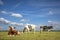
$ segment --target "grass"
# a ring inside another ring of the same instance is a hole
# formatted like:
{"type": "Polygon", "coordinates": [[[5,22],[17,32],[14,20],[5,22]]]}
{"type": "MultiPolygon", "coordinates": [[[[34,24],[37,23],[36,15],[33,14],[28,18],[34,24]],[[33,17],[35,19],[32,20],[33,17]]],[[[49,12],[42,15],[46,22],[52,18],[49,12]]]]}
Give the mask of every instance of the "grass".
{"type": "Polygon", "coordinates": [[[11,37],[7,35],[7,32],[0,32],[0,40],[60,40],[60,32],[45,32],[39,33],[41,32],[35,32],[35,35],[33,32],[27,33],[22,33],[21,31],[21,35],[19,35],[12,37],[11,35],[11,37]]]}

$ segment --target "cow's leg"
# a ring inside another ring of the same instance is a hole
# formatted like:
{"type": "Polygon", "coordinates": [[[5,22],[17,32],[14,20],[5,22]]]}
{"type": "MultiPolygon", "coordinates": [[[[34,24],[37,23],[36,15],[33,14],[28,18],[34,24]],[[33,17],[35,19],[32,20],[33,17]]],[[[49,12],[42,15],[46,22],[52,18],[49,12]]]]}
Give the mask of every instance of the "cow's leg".
{"type": "Polygon", "coordinates": [[[25,28],[23,31],[23,34],[26,30],[25,28]]]}
{"type": "Polygon", "coordinates": [[[44,29],[42,28],[40,28],[40,33],[42,33],[44,29]]]}
{"type": "Polygon", "coordinates": [[[31,32],[34,33],[35,33],[35,29],[31,29],[31,32]]]}
{"type": "Polygon", "coordinates": [[[50,29],[48,29],[48,32],[50,32],[50,29]]]}
{"type": "Polygon", "coordinates": [[[14,36],[16,35],[11,35],[14,36]]]}
{"type": "Polygon", "coordinates": [[[16,31],[16,35],[20,35],[20,32],[18,31],[16,31]]]}
{"type": "Polygon", "coordinates": [[[29,32],[28,28],[27,30],[26,28],[26,33],[29,32]]]}
{"type": "Polygon", "coordinates": [[[9,36],[12,36],[12,32],[10,30],[8,33],[9,36]]]}
{"type": "Polygon", "coordinates": [[[18,33],[19,34],[20,34],[19,30],[18,33]]]}
{"type": "Polygon", "coordinates": [[[35,29],[33,29],[34,34],[35,33],[35,29]]]}

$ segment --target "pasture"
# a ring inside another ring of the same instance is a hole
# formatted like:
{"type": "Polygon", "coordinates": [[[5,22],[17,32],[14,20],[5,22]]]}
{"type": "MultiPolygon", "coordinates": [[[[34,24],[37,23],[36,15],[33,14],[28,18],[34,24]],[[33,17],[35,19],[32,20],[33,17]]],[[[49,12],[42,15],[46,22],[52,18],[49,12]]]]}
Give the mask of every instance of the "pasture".
{"type": "Polygon", "coordinates": [[[41,32],[35,32],[35,35],[33,32],[27,33],[22,33],[21,31],[21,34],[16,36],[10,36],[12,37],[8,36],[7,32],[0,32],[0,40],[60,40],[60,32],[45,32],[39,33],[41,32]]]}

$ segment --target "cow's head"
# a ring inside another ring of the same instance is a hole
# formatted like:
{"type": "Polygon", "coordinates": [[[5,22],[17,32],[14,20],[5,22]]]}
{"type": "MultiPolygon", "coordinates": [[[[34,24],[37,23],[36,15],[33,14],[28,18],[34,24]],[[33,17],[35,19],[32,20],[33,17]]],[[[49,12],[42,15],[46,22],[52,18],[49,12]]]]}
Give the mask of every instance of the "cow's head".
{"type": "Polygon", "coordinates": [[[54,27],[52,26],[48,26],[48,29],[52,29],[54,27]]]}
{"type": "Polygon", "coordinates": [[[16,28],[12,26],[9,26],[10,30],[12,30],[16,28]]]}
{"type": "Polygon", "coordinates": [[[29,25],[28,24],[28,28],[31,28],[33,26],[29,25]]]}

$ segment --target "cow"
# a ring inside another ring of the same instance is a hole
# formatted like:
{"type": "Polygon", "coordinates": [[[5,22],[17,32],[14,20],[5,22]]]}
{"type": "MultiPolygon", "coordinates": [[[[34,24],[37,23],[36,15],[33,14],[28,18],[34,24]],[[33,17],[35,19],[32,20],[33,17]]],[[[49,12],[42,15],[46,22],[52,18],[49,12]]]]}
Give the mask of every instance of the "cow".
{"type": "Polygon", "coordinates": [[[40,26],[40,32],[45,31],[49,31],[47,32],[52,31],[50,30],[54,27],[52,26],[40,26]]]}
{"type": "Polygon", "coordinates": [[[37,26],[30,24],[29,24],[25,26],[23,30],[23,32],[31,32],[31,31],[35,32],[35,27],[37,26]]]}
{"type": "Polygon", "coordinates": [[[19,35],[21,33],[14,28],[16,27],[10,26],[9,25],[10,30],[9,28],[8,35],[12,36],[19,35]]]}

